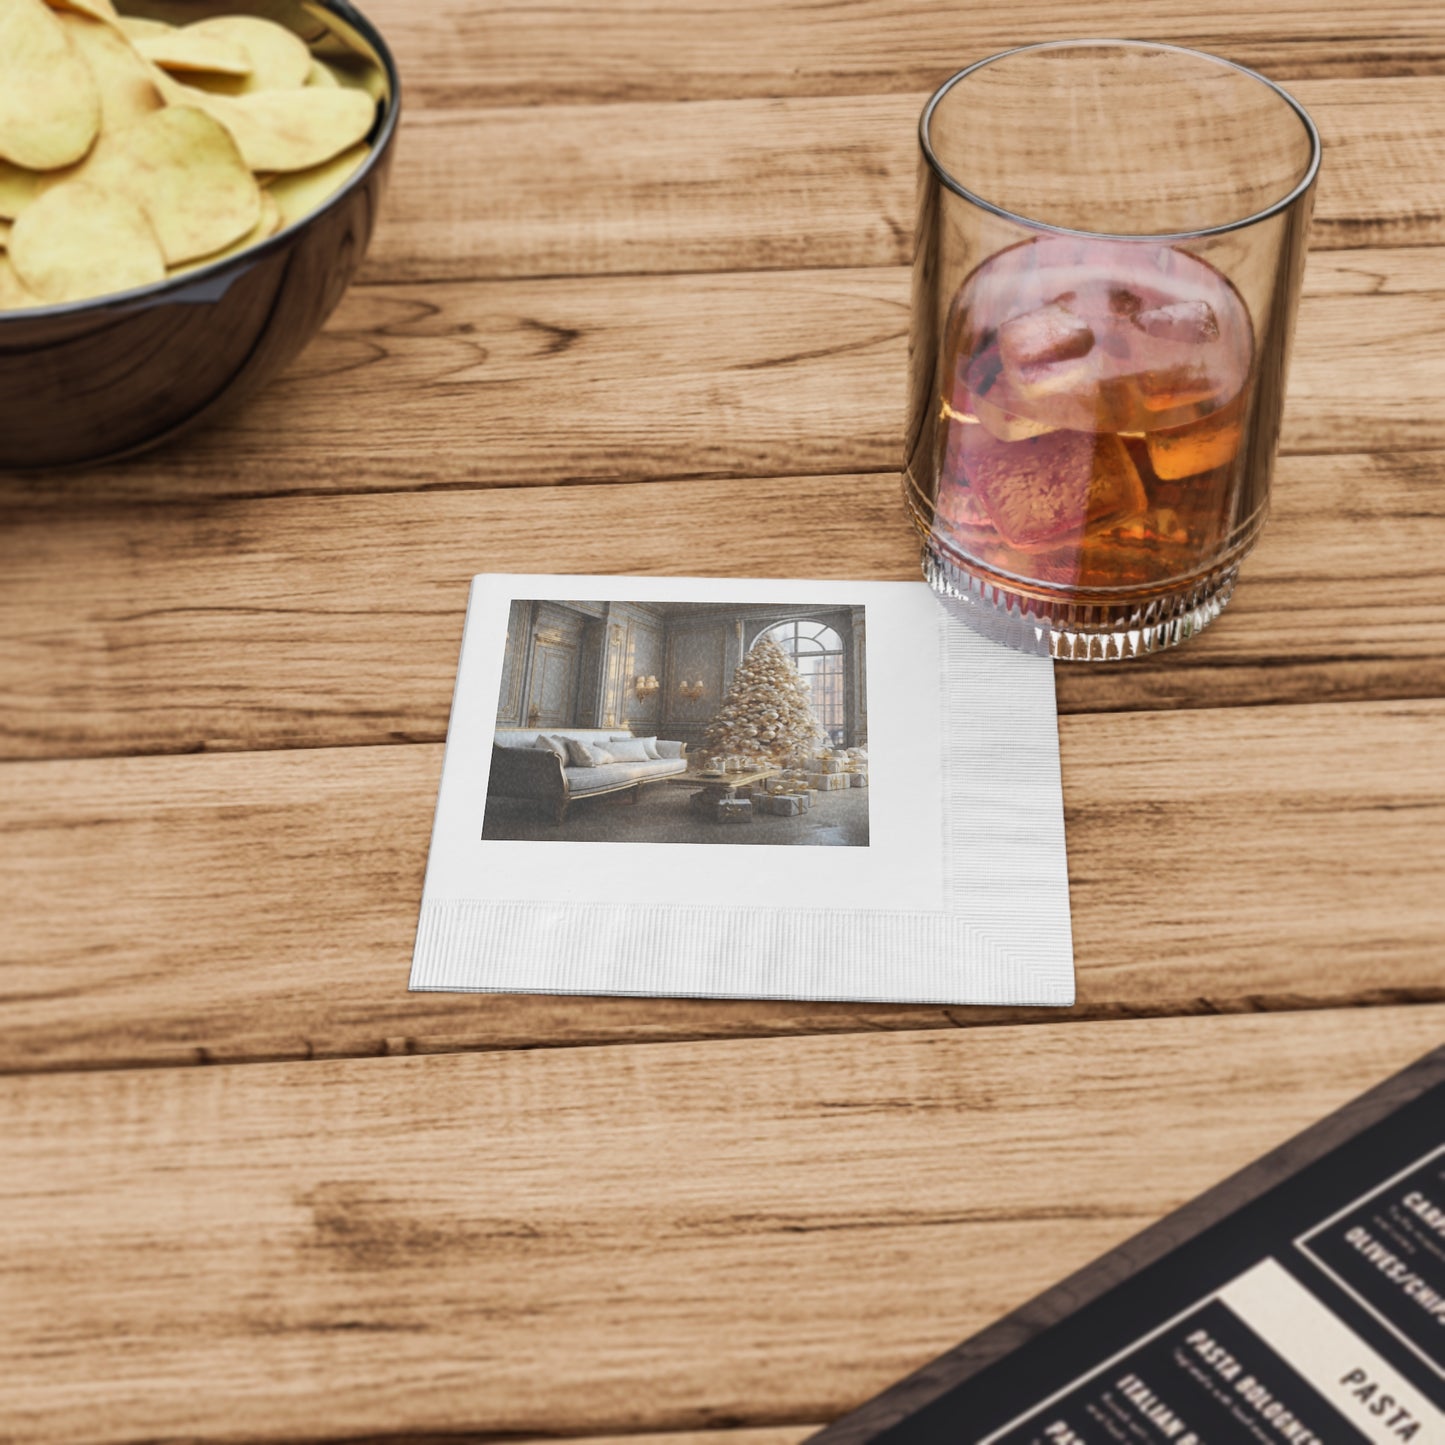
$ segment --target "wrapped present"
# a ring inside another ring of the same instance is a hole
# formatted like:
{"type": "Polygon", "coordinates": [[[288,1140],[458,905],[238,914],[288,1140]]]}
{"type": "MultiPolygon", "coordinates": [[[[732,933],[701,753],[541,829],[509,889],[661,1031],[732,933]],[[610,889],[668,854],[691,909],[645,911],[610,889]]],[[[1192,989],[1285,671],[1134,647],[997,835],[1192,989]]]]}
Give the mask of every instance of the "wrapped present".
{"type": "Polygon", "coordinates": [[[867,770],[859,770],[848,774],[849,783],[851,788],[860,788],[867,787],[869,782],[867,770]]]}
{"type": "Polygon", "coordinates": [[[768,812],[777,818],[797,818],[812,808],[812,799],[814,795],[805,788],[798,788],[786,793],[770,793],[766,802],[759,805],[763,812],[768,812]]]}
{"type": "Polygon", "coordinates": [[[715,805],[717,821],[721,823],[745,823],[753,821],[753,804],[751,799],[733,796],[718,799],[715,805]]]}
{"type": "Polygon", "coordinates": [[[814,773],[833,774],[843,772],[846,766],[846,759],[842,757],[820,756],[814,760],[813,769],[814,773]]]}
{"type": "Polygon", "coordinates": [[[828,773],[815,773],[809,775],[808,786],[819,792],[838,791],[848,787],[848,776],[840,771],[828,773]]]}
{"type": "Polygon", "coordinates": [[[811,795],[805,791],[800,793],[781,793],[770,796],[768,800],[768,811],[775,816],[798,816],[809,812],[811,795]]]}

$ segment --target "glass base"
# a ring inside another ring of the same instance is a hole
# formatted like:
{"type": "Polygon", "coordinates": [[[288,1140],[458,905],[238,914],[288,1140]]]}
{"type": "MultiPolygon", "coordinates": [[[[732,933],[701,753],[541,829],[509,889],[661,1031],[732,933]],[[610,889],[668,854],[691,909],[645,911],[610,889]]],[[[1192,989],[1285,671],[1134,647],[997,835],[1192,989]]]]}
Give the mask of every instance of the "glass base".
{"type": "Polygon", "coordinates": [[[1229,603],[1238,574],[1238,561],[1219,568],[1178,591],[1146,600],[1073,602],[1049,599],[1010,590],[996,581],[969,573],[952,560],[924,547],[922,573],[946,608],[976,631],[1016,650],[1068,661],[1116,661],[1144,655],[1179,645],[1207,627],[1229,603]]]}

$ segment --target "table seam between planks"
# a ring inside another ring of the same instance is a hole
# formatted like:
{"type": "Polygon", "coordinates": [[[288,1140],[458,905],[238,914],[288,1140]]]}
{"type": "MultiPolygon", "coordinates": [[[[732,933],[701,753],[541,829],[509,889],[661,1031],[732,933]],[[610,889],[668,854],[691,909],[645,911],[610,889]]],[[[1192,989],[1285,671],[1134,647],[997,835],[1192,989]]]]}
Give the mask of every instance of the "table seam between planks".
{"type": "MultiPolygon", "coordinates": [[[[895,1026],[864,1022],[852,1027],[679,1032],[665,1036],[429,1045],[407,1037],[382,1039],[378,1048],[214,1056],[211,1050],[198,1046],[191,1057],[71,1062],[17,1066],[0,1063],[0,1080],[100,1074],[125,1074],[408,1059],[442,1059],[479,1055],[517,1055],[689,1045],[962,1032],[1022,1028],[1062,1028],[1077,1024],[1121,1024],[1167,1020],[1188,1021],[1267,1015],[1273,1017],[1438,1007],[1445,1004],[1445,988],[1403,988],[1371,990],[1330,1002],[1287,996],[1245,996],[1235,1001],[1218,1002],[1205,998],[1170,1000],[1153,1009],[1128,1005],[1073,1006],[1053,1014],[1043,1008],[957,1005],[936,1005],[943,1022],[909,1021],[895,1026]],[[969,1012],[993,1015],[970,1019],[969,1012]]],[[[409,964],[403,964],[398,972],[402,992],[409,964]]],[[[592,995],[547,995],[584,1000],[592,995]]],[[[720,1005],[748,1000],[718,999],[720,1005]]]]}
{"type": "MultiPolygon", "coordinates": [[[[620,1418],[615,1411],[631,1403],[618,1396],[613,1403],[600,1397],[594,1400],[594,1409],[581,1429],[574,1418],[571,1428],[559,1428],[556,1431],[520,1431],[487,1434],[486,1429],[406,1429],[411,1416],[401,1411],[391,1418],[378,1420],[380,1430],[359,1432],[349,1430],[341,1435],[325,1434],[329,1421],[327,1405],[320,1399],[303,1419],[293,1419],[287,1435],[265,1436],[271,1440],[292,1442],[292,1445],[402,1445],[403,1440],[411,1445],[462,1445],[464,1441],[506,1441],[507,1445],[544,1445],[548,1439],[578,1439],[578,1441],[650,1442],[650,1445],[707,1445],[710,1440],[720,1445],[796,1445],[803,1435],[825,1422],[814,1413],[801,1412],[799,1409],[778,1409],[781,1402],[776,1389],[755,1396],[757,1408],[745,1410],[732,1419],[726,1412],[705,1419],[704,1424],[712,1427],[703,1432],[702,1429],[685,1433],[666,1428],[662,1422],[669,1418],[666,1409],[645,1428],[605,1429],[605,1421],[620,1418]]],[[[1289,84],[1299,78],[1302,81],[1343,77],[1380,78],[1382,74],[1401,78],[1435,78],[1445,74],[1445,50],[1439,42],[1438,16],[1422,16],[1419,27],[1413,27],[1413,17],[1407,13],[1402,23],[1394,12],[1369,34],[1337,29],[1331,39],[1310,39],[1282,29],[1269,35],[1246,35],[1243,38],[1238,33],[1227,33],[1227,28],[1169,37],[1209,48],[1225,50],[1266,70],[1267,73],[1289,84]],[[1410,29],[1380,29],[1393,23],[1411,26],[1410,29]],[[1358,54],[1361,48],[1373,45],[1374,53],[1358,54]],[[1406,46],[1412,46],[1412,55],[1402,53],[1406,46]],[[1313,45],[1317,54],[1308,53],[1313,45]]],[[[542,1043],[482,1043],[462,1046],[427,1046],[424,1034],[417,1047],[405,1035],[380,1040],[380,1052],[368,1052],[360,1047],[314,1055],[314,1062],[364,1061],[364,1059],[396,1058],[407,1053],[429,1057],[419,1059],[419,1077],[430,1080],[446,1073],[442,1060],[457,1053],[562,1053],[576,1050],[593,1051],[614,1047],[632,1048],[650,1042],[694,1042],[698,1045],[751,1039],[814,1038],[816,1032],[796,1030],[788,1035],[772,1032],[738,1033],[723,1038],[699,1032],[699,1036],[668,1036],[668,1038],[560,1039],[559,1042],[542,1043]],[[428,1068],[428,1058],[436,1058],[436,1068],[428,1068]]],[[[1386,990],[1360,990],[1349,998],[1302,998],[1297,996],[1239,996],[1233,1000],[1237,1007],[1227,1011],[1245,1013],[1290,1014],[1290,1019],[1279,1019],[1280,1036],[1297,1027],[1308,1030],[1311,1016],[1322,1023],[1324,1014],[1344,1014],[1345,1010],[1350,1010],[1351,1020],[1360,1019],[1360,1027],[1383,1030],[1387,1025],[1377,1019],[1377,1008],[1399,1006],[1402,1017],[1406,1007],[1436,1007],[1445,1002],[1445,971],[1439,988],[1431,986],[1417,966],[1414,977],[1422,978],[1422,985],[1414,988],[1386,988],[1386,990]],[[1367,1020],[1376,1020],[1376,1022],[1367,1022],[1367,1020]]],[[[464,286],[496,281],[496,282],[546,282],[546,280],[603,280],[609,277],[637,277],[640,281],[661,277],[757,275],[776,272],[788,272],[788,270],[800,270],[796,264],[744,264],[744,266],[715,266],[712,270],[696,266],[675,270],[646,267],[646,269],[587,270],[589,251],[573,244],[571,255],[577,257],[577,266],[560,270],[540,270],[536,274],[495,269],[455,276],[441,274],[392,279],[373,270],[356,288],[359,296],[374,295],[381,288],[425,288],[446,283],[464,286]]],[[[1112,1012],[1040,1012],[1022,1016],[1010,1012],[1009,1017],[971,1017],[968,1009],[943,1009],[938,1023],[913,1022],[891,1031],[921,1033],[926,1030],[979,1029],[997,1031],[998,1027],[1023,1027],[1025,1034],[1015,1036],[1022,1043],[1036,1038],[1035,1025],[1066,1025],[1087,1020],[1120,1025],[1130,1019],[1181,1019],[1181,1036],[1188,1035],[1189,1040],[1205,1038],[1208,1017],[1221,1010],[1212,1009],[1207,998],[1166,1000],[1163,1009],[1126,1012],[1122,1006],[1112,1012]],[[1182,1004],[1192,1004],[1192,1010],[1182,1004]]],[[[437,97],[456,98],[455,110],[477,111],[516,107],[516,78],[527,80],[527,61],[532,61],[552,43],[542,24],[531,25],[524,11],[521,32],[526,43],[511,42],[510,52],[505,50],[497,71],[486,66],[477,66],[478,88],[443,84],[454,70],[462,74],[460,66],[441,69],[441,82],[431,87],[413,87],[409,94],[422,96],[423,105],[413,107],[412,116],[443,116],[451,107],[436,104],[437,97]],[[512,92],[498,89],[513,84],[512,92]],[[496,97],[508,95],[500,102],[496,97]]],[[[345,493],[306,487],[288,491],[258,491],[254,494],[230,494],[214,503],[196,497],[166,496],[150,500],[121,501],[121,503],[107,503],[102,497],[86,497],[81,500],[81,509],[103,516],[108,506],[143,520],[152,516],[152,509],[187,509],[189,513],[220,515],[221,507],[230,501],[312,499],[347,495],[349,497],[400,496],[414,490],[422,493],[496,493],[497,490],[527,494],[535,484],[477,483],[477,481],[460,481],[460,483],[430,483],[369,489],[365,491],[345,491],[345,493]]],[[[79,763],[106,763],[146,757],[197,757],[197,754],[224,754],[244,764],[247,757],[260,757],[270,753],[335,753],[338,749],[392,747],[392,749],[434,748],[445,734],[435,728],[392,738],[363,738],[363,740],[276,742],[271,747],[178,747],[178,749],[124,749],[123,745],[106,753],[78,751],[60,754],[44,760],[59,767],[72,767],[79,763]]],[[[1445,212],[1420,210],[1411,215],[1383,214],[1332,218],[1323,234],[1325,243],[1315,249],[1315,257],[1324,258],[1351,249],[1351,237],[1355,244],[1368,243],[1368,251],[1420,250],[1423,264],[1445,254],[1445,245],[1422,246],[1419,240],[1410,240],[1406,231],[1432,230],[1445,218],[1445,212]]],[[[690,99],[707,100],[707,98],[725,98],[716,88],[730,84],[727,72],[721,71],[721,79],[688,72],[689,54],[675,35],[659,35],[659,45],[666,59],[656,72],[640,69],[635,84],[643,90],[616,92],[596,98],[594,95],[582,95],[581,104],[656,103],[657,100],[674,100],[680,110],[690,99]],[[670,87],[671,95],[654,94],[660,84],[670,87]]],[[[1362,635],[1357,643],[1354,632],[1337,630],[1337,636],[1344,637],[1348,649],[1341,653],[1340,662],[1353,664],[1359,687],[1370,689],[1370,701],[1388,709],[1393,704],[1412,701],[1438,701],[1442,697],[1438,682],[1431,682],[1431,659],[1421,657],[1418,675],[1426,680],[1419,683],[1430,691],[1409,692],[1400,656],[1384,656],[1393,645],[1385,638],[1372,643],[1362,635]],[[1370,663],[1380,663],[1381,673],[1388,665],[1396,666],[1383,692],[1375,678],[1379,673],[1371,673],[1370,663]]],[[[823,74],[809,55],[808,66],[799,65],[796,77],[786,75],[777,81],[777,98],[827,95],[829,98],[865,98],[867,95],[917,94],[917,85],[889,85],[886,89],[876,81],[859,78],[842,68],[834,75],[823,74]]],[[[57,1064],[4,1069],[7,1079],[52,1077],[59,1074],[79,1074],[79,1072],[147,1072],[206,1066],[204,1059],[138,1059],[134,1062],[96,1061],[95,1064],[57,1064]]],[[[729,467],[703,473],[670,473],[665,475],[656,475],[656,477],[632,477],[626,474],[613,475],[613,477],[561,477],[539,485],[548,488],[605,487],[616,488],[617,486],[644,487],[656,480],[663,483],[686,483],[686,481],[717,480],[718,482],[740,478],[737,468],[729,467]]],[[[1299,705],[1311,704],[1312,699],[1302,694],[1276,699],[1274,696],[1248,696],[1223,706],[1192,708],[1191,712],[1237,715],[1240,708],[1256,709],[1289,707],[1298,711],[1299,705]]],[[[841,475],[866,475],[875,478],[887,477],[887,475],[898,475],[892,467],[856,467],[845,473],[835,466],[810,472],[795,467],[759,474],[763,479],[786,480],[787,477],[835,478],[841,475]]],[[[1261,657],[1231,657],[1230,655],[1210,658],[1208,666],[1194,665],[1205,689],[1216,685],[1215,676],[1221,679],[1234,669],[1260,668],[1261,657]]],[[[1386,806],[1407,806],[1402,803],[1403,791],[1384,792],[1384,783],[1361,787],[1352,803],[1340,803],[1340,808],[1386,808],[1386,806]]],[[[363,8],[387,12],[382,28],[398,38],[407,38],[409,18],[402,9],[402,0],[374,0],[374,7],[363,1],[363,8]]],[[[1407,444],[1371,447],[1367,454],[1381,457],[1428,457],[1440,450],[1430,444],[1413,445],[1409,435],[1399,434],[1407,444]]],[[[1151,711],[1148,699],[1137,699],[1125,708],[1080,707],[1076,712],[1065,709],[1064,718],[1102,718],[1115,712],[1129,712],[1130,715],[1151,711]]],[[[851,37],[840,43],[851,47],[841,64],[871,65],[880,70],[883,61],[872,61],[866,49],[860,49],[857,33],[840,28],[840,34],[851,37]]],[[[217,1442],[252,1438],[251,1433],[236,1433],[226,1419],[210,1419],[210,1427],[197,1435],[217,1442]]],[[[225,1068],[240,1068],[249,1064],[266,1064],[266,1062],[308,1062],[296,1055],[255,1055],[254,1058],[226,1058],[214,1062],[225,1068]]],[[[665,7],[650,7],[648,10],[634,9],[616,19],[618,29],[636,36],[640,20],[662,15],[665,7]],[[623,30],[623,26],[630,26],[631,30],[623,30]]],[[[1341,734],[1348,730],[1351,703],[1359,700],[1330,696],[1328,721],[1340,728],[1341,734]]],[[[1224,1066],[1224,1058],[1221,1056],[1221,1074],[1226,1074],[1228,1084],[1238,1101],[1252,1093],[1247,1075],[1233,1074],[1224,1066]]],[[[488,1412],[490,1404],[473,1386],[470,1418],[483,1425],[498,1418],[488,1412]]],[[[907,78],[919,77],[920,69],[918,63],[920,36],[912,36],[912,53],[905,49],[905,61],[897,73],[907,78]]],[[[1285,454],[1291,457],[1348,457],[1356,452],[1331,447],[1331,449],[1289,449],[1285,454]]],[[[635,1350],[629,1364],[636,1393],[634,1401],[643,1402],[648,1383],[642,1379],[644,1369],[635,1350]]],[[[1383,920],[1377,934],[1383,947],[1408,937],[1404,927],[1383,920]]],[[[526,501],[517,496],[516,503],[512,499],[504,499],[496,513],[499,525],[506,525],[506,517],[519,515],[526,507],[526,501]]],[[[608,66],[617,70],[626,85],[626,67],[618,59],[618,50],[616,45],[600,57],[605,79],[608,66]]],[[[1126,1049],[1129,1036],[1116,1029],[1104,1037],[1103,1045],[1095,1045],[1103,1052],[1106,1047],[1126,1049]]],[[[331,1316],[338,1333],[331,1336],[338,1348],[347,1348],[348,1335],[341,1315],[331,1316]]],[[[238,697],[238,708],[258,707],[268,700],[256,690],[238,697]]],[[[1305,676],[1307,682],[1311,663],[1329,662],[1321,656],[1299,661],[1296,676],[1305,676]]],[[[827,277],[830,271],[856,268],[820,266],[807,268],[802,275],[827,277]]],[[[396,971],[396,990],[405,994],[406,961],[400,961],[396,971]]],[[[192,1124],[184,1142],[204,1143],[205,1130],[192,1124]]],[[[877,1030],[863,1022],[855,1030],[816,1030],[818,1032],[853,1032],[863,1035],[877,1030]]],[[[399,1118],[399,1101],[387,1097],[384,1112],[399,1118]]],[[[1421,289],[1414,293],[1423,303],[1439,295],[1436,289],[1421,289]]],[[[1368,19],[1363,13],[1351,13],[1356,29],[1364,31],[1368,19]]],[[[753,29],[764,29],[764,39],[773,17],[765,16],[761,26],[756,18],[756,12],[753,13],[753,29]]],[[[556,36],[566,35],[566,6],[560,20],[554,24],[556,36]]],[[[445,1311],[436,1312],[432,1324],[446,1329],[448,1315],[445,1311]]],[[[470,1354],[460,1351],[455,1356],[457,1366],[471,1366],[470,1354]]],[[[539,95],[555,104],[558,99],[571,100],[573,92],[563,91],[561,97],[554,94],[539,95]]],[[[1004,19],[984,15],[984,24],[997,31],[1004,19]]],[[[114,619],[100,616],[80,619],[96,627],[114,619]]],[[[737,39],[722,39],[722,45],[731,46],[730,56],[740,52],[737,39]]],[[[305,1080],[315,1076],[311,1072],[301,1076],[302,1093],[316,1090],[316,1085],[305,1085],[305,1080]]],[[[401,247],[393,247],[392,255],[405,263],[405,238],[401,247]]],[[[1049,18],[1029,15],[1028,23],[1036,29],[1049,18]]],[[[1238,948],[1248,948],[1244,931],[1233,936],[1238,948]]],[[[430,260],[431,267],[445,266],[445,251],[430,260]]],[[[627,259],[625,250],[607,250],[607,257],[627,259]]],[[[1366,520],[1361,526],[1389,526],[1382,519],[1366,520]]],[[[1328,825],[1328,802],[1321,808],[1321,825],[1328,825]]],[[[501,28],[501,41],[505,47],[514,33],[501,28]]],[[[1387,561],[1381,561],[1379,566],[1371,564],[1366,571],[1382,573],[1387,561]]],[[[1387,542],[1376,543],[1381,558],[1387,558],[1387,542]]],[[[1069,767],[1065,759],[1065,800],[1069,792],[1069,767]]],[[[1384,193],[1379,188],[1359,193],[1378,198],[1384,193]]],[[[431,44],[435,40],[436,27],[421,38],[431,44]]],[[[124,708],[111,707],[121,721],[121,727],[124,727],[124,708]]],[[[547,1380],[532,1384],[545,1397],[547,1380]]],[[[789,19],[788,7],[776,7],[784,22],[789,19]]],[[[766,56],[760,56],[759,65],[780,65],[766,56]]],[[[45,1377],[47,1373],[55,1376],[56,1367],[42,1368],[38,1376],[45,1377]]],[[[131,585],[144,581],[138,565],[131,585]]],[[[586,7],[571,7],[572,16],[581,17],[586,7]]],[[[1387,578],[1370,576],[1371,584],[1386,584],[1387,578]]],[[[67,635],[72,641],[78,638],[75,622],[67,635]]],[[[1052,1034],[1064,1044],[1070,1038],[1059,1031],[1052,1034]]],[[[1400,837],[1396,832],[1377,832],[1377,837],[1400,837]]],[[[519,264],[526,265],[526,250],[519,250],[519,264]]],[[[891,201],[886,209],[896,215],[902,214],[891,201]]],[[[14,513],[26,512],[20,500],[14,505],[14,513]]],[[[1335,983],[1327,977],[1318,987],[1327,988],[1335,983]]],[[[1415,904],[1417,923],[1420,910],[1418,897],[1410,899],[1415,904]]],[[[1250,585],[1247,563],[1242,587],[1250,585]]],[[[1227,627],[1230,622],[1230,614],[1221,619],[1220,627],[1227,627]]],[[[948,48],[948,42],[939,38],[938,51],[948,48]]],[[[143,666],[137,666],[135,678],[144,678],[143,666]]],[[[0,773],[0,779],[14,779],[16,773],[0,773]]],[[[419,13],[417,30],[422,30],[426,22],[419,13]]],[[[64,1362],[64,1340],[61,1341],[61,1353],[54,1356],[64,1362]]],[[[1069,688],[1061,668],[1062,692],[1069,688]]],[[[1263,661],[1272,664],[1279,662],[1279,657],[1271,656],[1263,661]]],[[[567,56],[574,69],[579,65],[575,56],[567,56]]],[[[1352,1031],[1344,1026],[1334,1032],[1341,1035],[1352,1031]]],[[[786,52],[783,61],[791,62],[796,56],[786,52]]],[[[1268,1103],[1256,1103],[1255,1107],[1267,1111],[1268,1103]]],[[[876,50],[876,37],[865,36],[876,50]]],[[[31,762],[27,759],[6,759],[6,762],[31,762]]],[[[1240,985],[1248,984],[1248,974],[1240,978],[1240,985]]],[[[350,1335],[351,1345],[361,1337],[357,1334],[350,1335]]],[[[470,43],[477,43],[479,32],[474,32],[470,43]]],[[[1420,195],[1420,202],[1428,201],[1432,195],[1420,195]]],[[[561,39],[555,41],[557,48],[566,48],[561,39]]],[[[165,461],[159,462],[160,473],[165,473],[165,461]]],[[[1372,775],[1378,781],[1383,778],[1379,770],[1372,775]]],[[[1153,794],[1168,801],[1168,793],[1153,794]]],[[[438,626],[435,620],[419,626],[438,626]]],[[[897,264],[879,269],[898,270],[897,264]]],[[[652,1061],[653,1051],[646,1051],[646,1058],[652,1061]]],[[[0,517],[9,510],[7,507],[0,507],[0,517]]],[[[1393,651],[1403,656],[1403,649],[1398,646],[1393,651]]],[[[1338,760],[1343,756],[1342,750],[1334,751],[1338,760]]],[[[1396,187],[1410,194],[1405,184],[1396,187]]],[[[442,1343],[442,1353],[447,1353],[447,1342],[442,1343]]],[[[382,1195],[390,1185],[379,1186],[382,1195]]],[[[1287,614],[1282,614],[1282,623],[1287,625],[1287,614]]],[[[1425,462],[1419,462],[1420,471],[1425,471],[1425,462]]],[[[995,1031],[989,1042],[998,1042],[995,1031]]],[[[1120,809],[1127,809],[1127,802],[1120,802],[1120,809]]],[[[870,6],[863,6],[863,11],[871,14],[870,6]]],[[[386,211],[380,221],[386,227],[386,211]]],[[[727,1325],[731,1317],[717,1322],[727,1325]]],[[[461,9],[451,5],[451,14],[461,9]]],[[[1389,85],[1380,88],[1389,95],[1389,85]]],[[[1230,939],[1225,939],[1224,948],[1227,951],[1230,939]]],[[[1368,936],[1367,929],[1361,929],[1361,935],[1368,936]]],[[[858,8],[845,6],[849,13],[858,8]]],[[[546,248],[539,250],[545,260],[546,248]]],[[[465,256],[460,256],[460,264],[465,264],[465,256]]],[[[245,640],[237,630],[237,640],[245,640]]],[[[902,409],[899,416],[899,425],[902,426],[902,409]]],[[[1361,981],[1367,981],[1367,974],[1361,975],[1361,981]]],[[[419,137],[408,137],[414,144],[419,137]]],[[[605,499],[605,494],[598,493],[598,499],[605,499]]],[[[1322,642],[1329,643],[1329,637],[1322,637],[1322,642]]],[[[786,1052],[786,1046],[779,1043],[779,1048],[786,1052]]],[[[1100,912],[1100,907],[1094,906],[1094,913],[1100,912]]],[[[396,1293],[405,1296],[405,1288],[396,1293]]],[[[504,19],[504,26],[514,22],[504,19]]],[[[1280,914],[1272,916],[1279,923],[1280,914]]],[[[1416,1032],[1426,1032],[1416,1025],[1416,1032]]],[[[1418,935],[1412,944],[1419,945],[1418,935]]],[[[179,1148],[183,1137],[176,1139],[179,1148]]],[[[701,1404],[706,1396],[698,1395],[701,1404]]],[[[634,493],[634,496],[644,497],[646,494],[634,493]]],[[[5,824],[0,815],[0,828],[5,824]]],[[[837,1401],[842,1399],[842,1393],[837,1394],[837,1401]]],[[[377,629],[377,637],[385,636],[377,629]]],[[[429,77],[423,68],[422,77],[429,77]]],[[[944,68],[937,77],[944,77],[944,68]]],[[[1361,251],[1361,256],[1367,256],[1367,251],[1361,251]]],[[[48,703],[51,695],[44,695],[48,703]]],[[[409,850],[402,850],[410,858],[409,850]]],[[[561,1381],[556,1382],[556,1387],[561,1387],[561,1381]]],[[[923,1150],[919,1150],[919,1156],[922,1156],[923,1150]]],[[[546,1425],[546,1420],[542,1420],[542,1425],[546,1425]]],[[[757,257],[750,257],[750,260],[756,260],[757,257]]],[[[413,711],[420,711],[419,708],[413,708],[413,711]]],[[[35,699],[26,699],[26,701],[35,701],[35,699]]]]}

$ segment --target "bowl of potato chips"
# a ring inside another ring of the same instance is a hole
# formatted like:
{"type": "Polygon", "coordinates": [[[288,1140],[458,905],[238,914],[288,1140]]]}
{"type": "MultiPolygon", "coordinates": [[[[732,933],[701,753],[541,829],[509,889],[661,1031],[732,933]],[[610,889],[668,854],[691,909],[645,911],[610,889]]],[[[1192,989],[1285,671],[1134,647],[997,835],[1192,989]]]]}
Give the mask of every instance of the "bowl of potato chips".
{"type": "Polygon", "coordinates": [[[0,0],[0,2],[0,468],[71,465],[124,455],[157,444],[260,386],[305,347],[339,301],[366,252],[387,174],[399,110],[399,84],[393,59],[376,29],[341,0],[0,0]]]}

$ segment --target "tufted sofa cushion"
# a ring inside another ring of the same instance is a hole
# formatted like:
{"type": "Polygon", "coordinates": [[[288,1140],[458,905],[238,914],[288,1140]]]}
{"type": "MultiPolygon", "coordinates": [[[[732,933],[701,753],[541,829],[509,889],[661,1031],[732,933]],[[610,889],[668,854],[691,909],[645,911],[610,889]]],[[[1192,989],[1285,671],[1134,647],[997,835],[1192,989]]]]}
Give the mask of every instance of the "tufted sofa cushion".
{"type": "Polygon", "coordinates": [[[680,759],[606,764],[590,768],[566,768],[569,793],[574,797],[630,782],[659,778],[686,771],[686,762],[680,759]]]}

